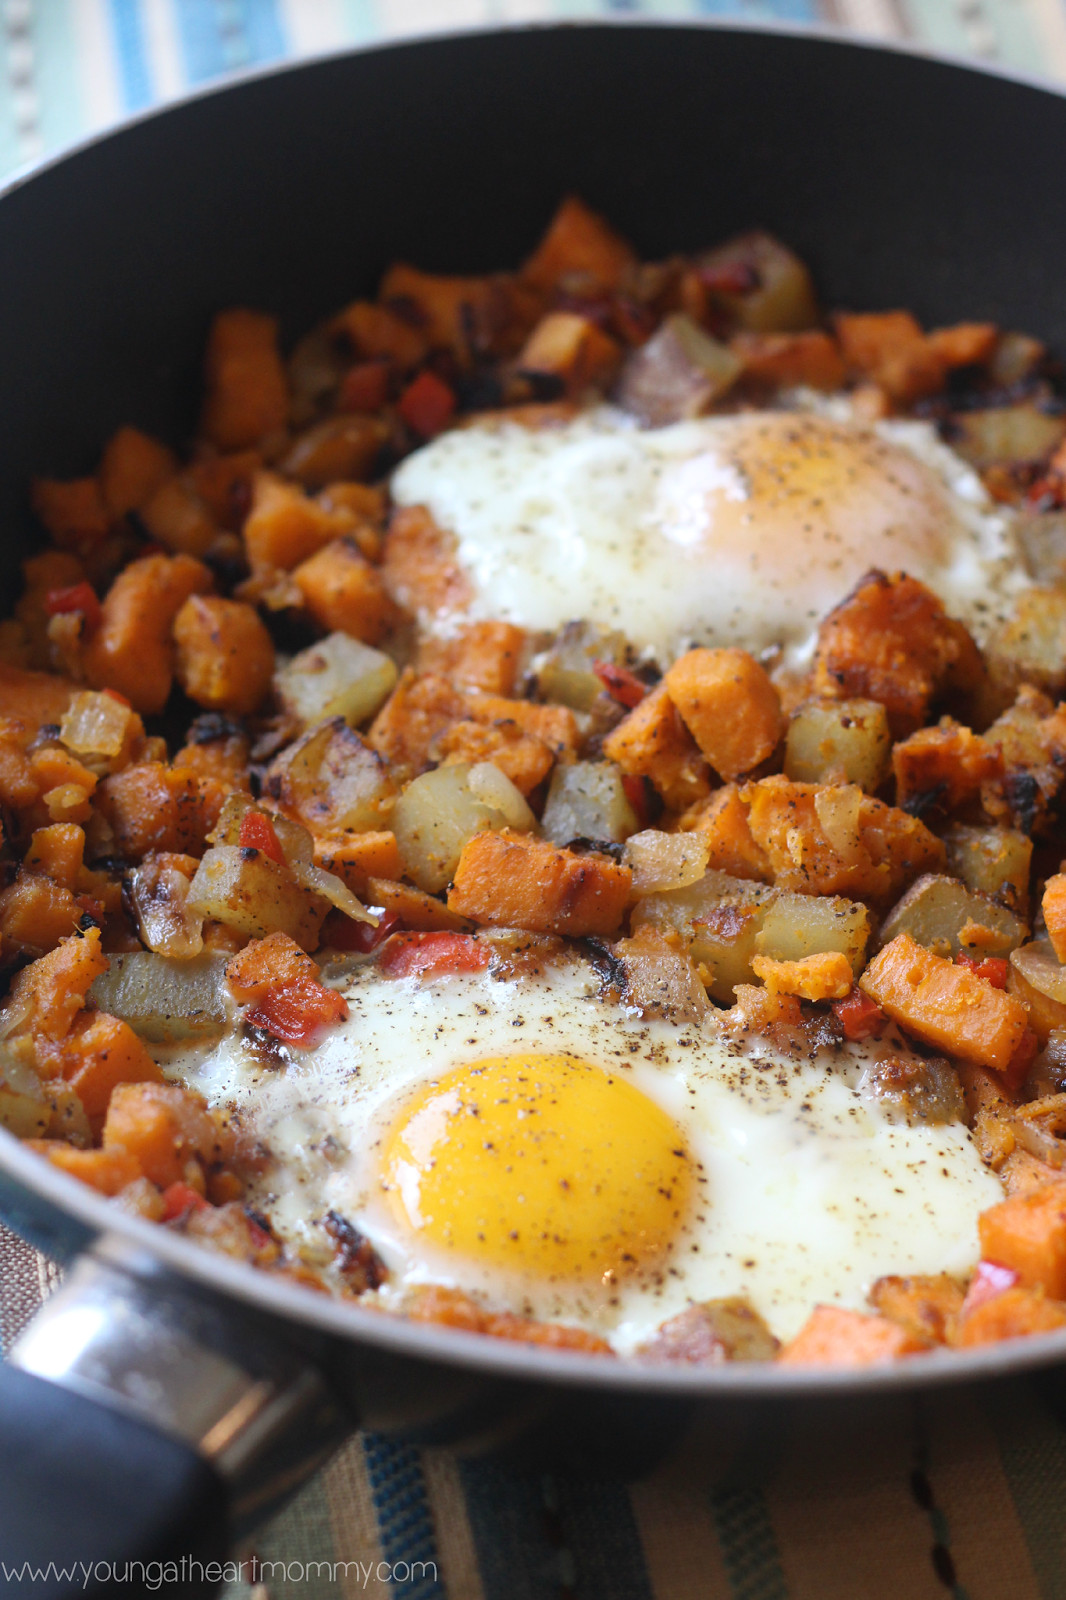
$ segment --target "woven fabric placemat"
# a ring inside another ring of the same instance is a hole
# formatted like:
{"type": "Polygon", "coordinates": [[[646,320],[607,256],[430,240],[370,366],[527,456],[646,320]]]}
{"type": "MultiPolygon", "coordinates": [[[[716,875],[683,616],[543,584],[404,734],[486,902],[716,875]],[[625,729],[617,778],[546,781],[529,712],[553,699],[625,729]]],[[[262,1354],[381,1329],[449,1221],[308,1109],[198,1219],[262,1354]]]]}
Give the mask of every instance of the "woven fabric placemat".
{"type": "MultiPolygon", "coordinates": [[[[771,1464],[755,1485],[715,1486],[704,1467],[714,1443],[695,1434],[645,1480],[629,1487],[557,1477],[526,1477],[371,1435],[357,1435],[259,1536],[224,1600],[351,1600],[366,1595],[406,1600],[949,1600],[1066,1600],[1066,1435],[1026,1381],[991,1388],[888,1399],[863,1409],[850,1427],[840,1408],[822,1429],[809,1410],[787,1423],[771,1464]]],[[[0,1228],[0,1329],[6,1350],[58,1279],[56,1269],[28,1245],[0,1228]]]]}

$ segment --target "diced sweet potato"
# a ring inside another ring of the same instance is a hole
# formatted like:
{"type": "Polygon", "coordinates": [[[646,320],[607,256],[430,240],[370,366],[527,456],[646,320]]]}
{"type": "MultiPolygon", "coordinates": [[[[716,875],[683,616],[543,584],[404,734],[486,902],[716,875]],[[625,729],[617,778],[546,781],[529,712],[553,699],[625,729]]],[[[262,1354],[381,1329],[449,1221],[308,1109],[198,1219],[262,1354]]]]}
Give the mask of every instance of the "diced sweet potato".
{"type": "Polygon", "coordinates": [[[120,692],[139,713],[160,712],[169,696],[173,672],[173,647],[170,636],[173,620],[189,595],[208,592],[213,583],[211,573],[201,562],[185,555],[173,556],[152,555],[133,561],[117,577],[102,602],[103,618],[84,648],[84,666],[89,681],[95,688],[111,688],[120,692]]]}
{"type": "Polygon", "coordinates": [[[41,792],[41,786],[26,750],[30,737],[29,731],[20,723],[9,718],[0,718],[0,802],[13,812],[17,812],[34,804],[41,792]]]}
{"type": "Polygon", "coordinates": [[[125,1083],[162,1083],[163,1075],[141,1040],[125,1022],[104,1012],[83,1012],[68,1035],[57,1041],[38,1041],[37,1058],[43,1076],[62,1076],[78,1096],[91,1120],[103,1117],[115,1086],[125,1083]]]}
{"type": "Polygon", "coordinates": [[[872,571],[820,626],[814,669],[816,693],[835,698],[865,697],[885,705],[895,737],[902,737],[922,725],[934,696],[945,689],[975,690],[984,678],[978,649],[962,624],[948,617],[939,599],[920,582],[903,574],[892,576],[872,571]]]}
{"type": "Polygon", "coordinates": [[[521,927],[533,932],[609,936],[618,929],[627,906],[631,880],[631,870],[600,855],[580,855],[533,838],[506,831],[478,833],[464,846],[448,898],[448,908],[483,925],[521,927]]]}
{"type": "Polygon", "coordinates": [[[845,379],[845,367],[838,345],[831,335],[820,329],[794,333],[770,333],[740,332],[731,339],[731,348],[744,364],[744,377],[756,384],[777,387],[805,386],[831,392],[842,387],[845,379]]]}
{"type": "Polygon", "coordinates": [[[183,604],[173,624],[177,676],[188,697],[206,708],[240,715],[254,712],[269,690],[274,669],[274,648],[270,635],[253,607],[243,602],[212,596],[191,595],[183,604]]]}
{"type": "Polygon", "coordinates": [[[578,198],[570,195],[561,203],[537,248],[521,270],[523,281],[547,294],[565,278],[576,276],[585,292],[609,292],[617,288],[636,260],[630,246],[578,198]]]}
{"type": "Polygon", "coordinates": [[[845,363],[853,370],[869,377],[899,402],[908,403],[941,389],[946,373],[946,363],[940,351],[926,339],[919,324],[909,312],[893,311],[883,313],[839,314],[833,320],[845,363]]]}
{"type": "Polygon", "coordinates": [[[397,623],[401,614],[389,595],[380,571],[365,558],[351,539],[339,539],[322,548],[293,571],[293,578],[314,621],[327,632],[340,631],[371,645],[377,644],[397,623]]]}
{"type": "Polygon", "coordinates": [[[948,369],[983,364],[990,359],[998,338],[998,331],[995,323],[975,322],[957,324],[933,330],[926,336],[928,345],[948,369]]]}
{"type": "Polygon", "coordinates": [[[754,974],[763,981],[770,992],[791,994],[810,1001],[818,1001],[845,998],[853,986],[853,975],[851,965],[846,956],[839,952],[824,952],[789,961],[780,961],[756,954],[751,961],[754,974]]]}
{"type": "Polygon", "coordinates": [[[415,664],[418,674],[432,673],[444,676],[457,686],[502,696],[512,696],[526,638],[524,631],[513,624],[496,621],[484,621],[467,624],[446,637],[430,637],[421,642],[415,664]]]}
{"type": "Polygon", "coordinates": [[[254,477],[252,505],[243,527],[243,535],[249,561],[254,569],[290,571],[349,530],[344,519],[304,493],[300,488],[269,472],[260,472],[254,477]]]}
{"type": "Polygon", "coordinates": [[[172,451],[157,440],[131,426],[123,426],[113,435],[105,448],[99,470],[100,490],[109,515],[116,520],[144,505],[177,470],[177,461],[172,451]]]}
{"type": "Polygon", "coordinates": [[[555,753],[542,739],[521,729],[515,722],[507,720],[486,724],[467,719],[452,724],[435,740],[433,749],[443,764],[492,762],[511,780],[523,795],[528,795],[545,779],[555,762],[555,753]]]}
{"type": "Polygon", "coordinates": [[[953,1055],[1006,1074],[1029,1026],[1027,1007],[1013,996],[992,986],[969,969],[937,956],[903,932],[885,946],[866,968],[859,985],[890,1016],[920,1040],[953,1055]]]}
{"type": "Polygon", "coordinates": [[[885,904],[920,873],[943,864],[943,845],[920,821],[865,794],[855,786],[798,784],[776,775],[744,787],[740,797],[748,807],[749,828],[757,846],[767,858],[774,884],[804,894],[841,894],[885,904]]]}
{"type": "Polygon", "coordinates": [[[393,363],[402,370],[410,370],[422,364],[428,352],[428,342],[424,334],[411,320],[405,319],[388,307],[365,301],[356,301],[345,308],[331,321],[330,330],[335,337],[341,336],[350,343],[353,354],[367,360],[379,360],[393,363]]]}
{"type": "Polygon", "coordinates": [[[977,1221],[983,1258],[1014,1269],[1022,1286],[1042,1289],[1054,1299],[1066,1299],[1066,1182],[1059,1181],[1009,1198],[983,1212],[977,1221]]]}
{"type": "Polygon", "coordinates": [[[993,722],[984,735],[987,742],[1000,750],[1004,770],[982,785],[981,799],[988,816],[1025,834],[1042,834],[1049,829],[1052,804],[1061,788],[1066,767],[1066,707],[1056,707],[1048,697],[1029,685],[1022,686],[1014,703],[993,722]]]}
{"type": "Polygon", "coordinates": [[[213,322],[208,339],[205,360],[206,397],[202,421],[202,433],[222,451],[235,451],[250,446],[285,427],[288,414],[288,396],[285,375],[277,347],[277,323],[275,318],[247,309],[235,309],[218,314],[213,322]]]}
{"type": "Polygon", "coordinates": [[[1066,874],[1058,873],[1047,879],[1042,900],[1042,909],[1048,934],[1056,955],[1061,963],[1066,962],[1066,874]]]}
{"type": "Polygon", "coordinates": [[[89,928],[83,937],[65,937],[44,955],[17,974],[12,984],[10,1006],[15,1013],[28,1005],[25,1030],[55,1040],[65,1036],[78,1012],[85,1006],[87,996],[93,982],[108,969],[108,958],[101,952],[99,928],[89,928]]]}
{"type": "Polygon", "coordinates": [[[264,938],[253,940],[230,960],[226,968],[226,980],[235,998],[240,1004],[260,999],[270,990],[303,978],[317,979],[321,970],[318,965],[287,933],[275,932],[264,938]]]}
{"type": "Polygon", "coordinates": [[[928,1276],[889,1276],[878,1279],[870,1289],[869,1300],[880,1314],[909,1328],[918,1338],[943,1343],[948,1341],[963,1305],[964,1291],[958,1279],[947,1273],[928,1276]]]}
{"type": "Polygon", "coordinates": [[[728,782],[749,771],[773,753],[784,729],[779,696],[763,667],[746,651],[729,649],[693,649],[668,668],[664,681],[670,697],[709,764],[728,782]]]}
{"type": "Polygon", "coordinates": [[[448,350],[463,368],[468,366],[476,355],[494,349],[497,335],[508,320],[511,307],[510,297],[501,280],[490,276],[480,277],[428,274],[402,262],[393,264],[382,278],[378,298],[391,308],[411,315],[430,348],[448,350]]]}
{"type": "Polygon", "coordinates": [[[263,464],[261,452],[252,449],[220,455],[213,453],[203,455],[191,463],[186,474],[188,484],[202,502],[213,519],[222,528],[237,530],[242,525],[251,494],[252,480],[263,464]]]}
{"type": "Polygon", "coordinates": [[[567,311],[555,311],[546,315],[535,327],[520,354],[517,363],[520,372],[553,376],[560,380],[567,395],[579,395],[592,385],[606,386],[619,365],[621,354],[618,344],[589,318],[567,311]]]}
{"type": "Polygon", "coordinates": [[[819,1305],[793,1340],[786,1345],[778,1357],[781,1364],[835,1367],[861,1367],[928,1350],[930,1344],[910,1328],[883,1316],[872,1316],[835,1306],[819,1305]]]}
{"type": "Polygon", "coordinates": [[[686,831],[699,831],[708,841],[708,866],[737,878],[770,881],[772,874],[768,857],[752,836],[748,818],[749,809],[735,784],[727,784],[711,795],[709,799],[694,806],[680,820],[679,827],[686,831]]]}
{"type": "Polygon", "coordinates": [[[26,1141],[27,1147],[35,1151],[65,1173],[82,1181],[105,1196],[113,1197],[142,1176],[139,1162],[124,1149],[79,1149],[61,1140],[53,1139],[33,1139],[26,1141]]]}
{"type": "Polygon", "coordinates": [[[384,829],[322,837],[315,841],[314,864],[339,877],[358,896],[363,898],[369,878],[400,879],[403,873],[403,865],[393,832],[384,829]]]}
{"type": "Polygon", "coordinates": [[[512,1313],[491,1311],[462,1290],[435,1285],[421,1285],[412,1290],[402,1313],[413,1320],[436,1323],[504,1339],[585,1353],[613,1355],[611,1347],[603,1339],[580,1328],[535,1320],[512,1313]]]}
{"type": "Polygon", "coordinates": [[[71,823],[58,823],[36,830],[33,834],[24,861],[27,869],[45,874],[55,882],[73,892],[77,886],[84,859],[85,835],[82,827],[71,823]]]}
{"type": "Polygon", "coordinates": [[[433,743],[451,724],[468,716],[468,698],[453,687],[447,678],[433,674],[418,676],[409,668],[402,675],[394,691],[372,724],[366,736],[368,745],[382,756],[398,776],[413,777],[430,766],[433,743]]]}
{"type": "Polygon", "coordinates": [[[471,598],[470,584],[456,561],[456,542],[454,536],[439,527],[425,507],[411,506],[394,509],[386,537],[381,570],[387,586],[395,601],[407,611],[427,617],[462,610],[471,598]]]}
{"type": "Polygon", "coordinates": [[[206,834],[216,819],[223,797],[213,779],[199,780],[194,772],[156,762],[134,764],[106,779],[100,787],[97,804],[114,831],[116,852],[128,861],[138,860],[150,850],[164,850],[201,855],[206,834]]]}
{"type": "Polygon", "coordinates": [[[34,734],[42,724],[61,724],[74,694],[78,692],[78,685],[63,677],[49,673],[32,671],[0,662],[0,718],[17,719],[29,733],[34,734]]]}
{"type": "Polygon", "coordinates": [[[915,815],[953,811],[978,794],[983,783],[998,776],[1002,770],[1002,756],[998,747],[946,716],[937,726],[920,729],[894,746],[891,760],[896,783],[896,805],[915,815]]]}
{"type": "Polygon", "coordinates": [[[31,494],[32,509],[58,545],[84,553],[105,539],[109,531],[110,521],[98,480],[92,477],[75,480],[62,481],[39,478],[33,480],[31,494]]]}
{"type": "Polygon", "coordinates": [[[208,1166],[230,1155],[233,1141],[212,1117],[199,1096],[175,1085],[149,1081],[122,1084],[115,1089],[108,1107],[103,1132],[104,1150],[124,1150],[137,1161],[141,1173],[162,1188],[184,1179],[187,1162],[194,1158],[208,1166]]]}
{"type": "Polygon", "coordinates": [[[381,908],[384,914],[392,913],[399,917],[405,929],[417,932],[452,931],[457,932],[471,932],[475,926],[472,921],[452,910],[436,897],[407,883],[371,875],[366,884],[367,903],[381,908]]]}
{"type": "Polygon", "coordinates": [[[139,509],[140,519],[151,539],[173,553],[182,553],[198,558],[204,556],[219,535],[219,529],[205,504],[190,483],[183,478],[173,477],[163,483],[139,509]]]}
{"type": "Polygon", "coordinates": [[[342,480],[356,480],[371,476],[388,436],[388,425],[379,417],[347,413],[324,419],[300,434],[280,462],[280,471],[287,477],[295,479],[310,491],[322,489],[328,484],[342,480]]]}
{"type": "Polygon", "coordinates": [[[957,1347],[964,1348],[1058,1330],[1066,1326],[1066,1304],[1047,1298],[1042,1291],[1015,1285],[989,1298],[966,1312],[957,1323],[952,1343],[957,1347]]]}
{"type": "Polygon", "coordinates": [[[603,753],[627,774],[649,778],[669,807],[680,810],[706,797],[710,788],[706,764],[695,741],[684,724],[664,683],[647,695],[603,741],[603,753]]]}
{"type": "Polygon", "coordinates": [[[75,932],[84,913],[71,892],[45,875],[23,869],[14,883],[0,894],[0,933],[6,953],[37,956],[52,949],[59,941],[75,932]]]}

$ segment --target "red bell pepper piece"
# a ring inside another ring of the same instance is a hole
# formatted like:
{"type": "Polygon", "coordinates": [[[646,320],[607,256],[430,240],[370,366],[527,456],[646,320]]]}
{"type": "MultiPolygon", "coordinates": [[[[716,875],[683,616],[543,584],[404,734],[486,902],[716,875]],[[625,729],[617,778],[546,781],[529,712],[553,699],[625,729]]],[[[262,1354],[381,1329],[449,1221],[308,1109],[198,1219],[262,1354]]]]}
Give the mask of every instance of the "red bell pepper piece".
{"type": "Polygon", "coordinates": [[[879,1036],[888,1023],[888,1017],[874,1001],[856,986],[844,999],[834,1003],[832,1009],[843,1027],[846,1038],[854,1042],[873,1036],[879,1036]]]}
{"type": "Polygon", "coordinates": [[[456,397],[449,385],[432,370],[424,369],[405,389],[398,403],[399,414],[410,429],[424,439],[433,438],[448,426],[456,410],[456,397]]]}
{"type": "Polygon", "coordinates": [[[312,1044],[323,1029],[345,1019],[348,1014],[347,1001],[336,991],[325,987],[312,978],[296,979],[269,991],[245,1017],[249,1023],[288,1043],[302,1045],[312,1044]]]}
{"type": "Polygon", "coordinates": [[[607,692],[614,700],[628,709],[632,709],[644,699],[647,693],[647,687],[631,670],[603,660],[593,660],[591,669],[603,685],[607,692]]]}
{"type": "Polygon", "coordinates": [[[961,1315],[963,1316],[1017,1284],[1019,1275],[1014,1269],[989,1260],[983,1260],[978,1263],[964,1299],[961,1315]]]}
{"type": "Polygon", "coordinates": [[[169,1222],[179,1220],[193,1211],[206,1208],[208,1203],[198,1192],[182,1181],[176,1181],[164,1189],[162,1196],[164,1209],[162,1221],[169,1222]]]}
{"type": "Polygon", "coordinates": [[[45,596],[44,609],[49,616],[79,612],[83,615],[86,628],[91,631],[98,627],[102,618],[102,611],[98,597],[90,584],[83,580],[74,585],[48,590],[45,596]]]}
{"type": "Polygon", "coordinates": [[[959,952],[955,963],[966,968],[998,989],[1005,989],[1009,972],[1009,963],[1005,958],[997,957],[976,958],[964,952],[959,952]]]}
{"type": "Polygon", "coordinates": [[[275,829],[269,818],[260,812],[248,811],[241,819],[238,836],[238,843],[241,848],[257,850],[280,866],[286,866],[286,859],[275,829]]]}
{"type": "Polygon", "coordinates": [[[385,360],[371,360],[356,364],[345,373],[338,390],[337,403],[339,409],[346,412],[376,412],[384,405],[388,397],[390,374],[390,363],[385,360]]]}
{"type": "Polygon", "coordinates": [[[471,936],[447,931],[432,932],[407,932],[396,935],[385,948],[379,961],[380,969],[390,977],[417,976],[427,978],[473,972],[486,968],[490,959],[488,949],[471,936]]]}

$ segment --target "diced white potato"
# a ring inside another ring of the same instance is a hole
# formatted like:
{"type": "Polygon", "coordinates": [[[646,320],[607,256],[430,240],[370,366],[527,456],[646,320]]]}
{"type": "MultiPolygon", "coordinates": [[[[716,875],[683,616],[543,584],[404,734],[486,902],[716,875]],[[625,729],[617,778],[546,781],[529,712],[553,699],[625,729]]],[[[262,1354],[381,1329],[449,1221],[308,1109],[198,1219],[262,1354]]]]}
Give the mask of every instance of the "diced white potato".
{"type": "Polygon", "coordinates": [[[542,832],[554,844],[563,845],[580,838],[620,843],[636,830],[638,818],[625,793],[619,769],[611,762],[578,761],[570,764],[556,765],[542,819],[542,832]]]}
{"type": "Polygon", "coordinates": [[[657,829],[647,829],[630,836],[626,843],[623,860],[632,870],[632,894],[637,897],[684,888],[700,880],[706,871],[709,854],[709,842],[706,835],[696,832],[669,834],[657,829]]]}
{"type": "Polygon", "coordinates": [[[1016,405],[963,412],[952,417],[951,447],[979,470],[998,463],[1025,462],[1039,460],[1055,448],[1066,435],[1066,417],[1044,411],[1029,400],[1016,405]]]}
{"type": "Polygon", "coordinates": [[[488,806],[502,815],[507,827],[519,831],[532,831],[536,829],[537,820],[522,794],[504,772],[491,762],[483,762],[470,765],[468,777],[469,790],[476,800],[488,806]]]}
{"type": "Polygon", "coordinates": [[[865,905],[834,896],[810,896],[781,891],[766,910],[760,931],[755,938],[755,952],[781,962],[800,960],[807,956],[829,952],[838,952],[846,955],[856,975],[862,970],[871,931],[870,913],[865,905]]]}
{"type": "Polygon", "coordinates": [[[713,998],[727,1004],[732,1002],[735,985],[753,982],[751,963],[768,908],[780,893],[773,887],[734,878],[712,868],[697,882],[684,888],[639,899],[630,922],[634,933],[644,925],[679,934],[687,945],[693,960],[706,966],[710,976],[708,987],[713,998]]]}
{"type": "Polygon", "coordinates": [[[876,791],[887,772],[891,753],[891,738],[885,708],[877,702],[861,699],[839,701],[811,700],[800,706],[792,716],[787,733],[784,772],[789,779],[797,782],[857,784],[867,792],[876,791]]]}
{"type": "Polygon", "coordinates": [[[1066,970],[1058,960],[1049,939],[1041,938],[1012,951],[1010,956],[1011,968],[1008,988],[1026,1002],[1029,1008],[1029,1019],[1042,1045],[1046,1045],[1051,1031],[1066,1029],[1066,970]]]}
{"type": "Polygon", "coordinates": [[[1026,834],[1012,829],[997,827],[974,827],[953,823],[943,834],[950,869],[969,889],[1000,901],[1023,916],[1027,912],[1033,842],[1026,834]]]}
{"type": "Polygon", "coordinates": [[[593,670],[593,661],[603,661],[616,665],[624,664],[627,652],[625,636],[616,630],[605,630],[589,622],[578,620],[567,623],[537,667],[537,682],[540,693],[545,699],[567,706],[576,711],[587,712],[603,691],[603,684],[593,670]]]}
{"type": "Polygon", "coordinates": [[[390,657],[340,632],[334,632],[294,657],[275,675],[274,686],[281,705],[306,728],[330,718],[340,717],[353,726],[364,722],[376,713],[391,692],[397,680],[397,667],[390,657]]]}
{"type": "Polygon", "coordinates": [[[1022,919],[1000,904],[970,890],[959,880],[948,875],[926,874],[919,878],[887,915],[881,927],[880,944],[884,946],[901,933],[907,933],[918,943],[943,956],[956,956],[961,952],[974,956],[1002,956],[1017,948],[1026,937],[1028,930],[1022,919]]]}
{"type": "Polygon", "coordinates": [[[317,834],[387,829],[397,791],[384,763],[339,716],[310,730],[276,758],[267,775],[266,792],[317,834]]]}
{"type": "Polygon", "coordinates": [[[533,831],[535,819],[519,793],[497,769],[492,770],[514,794],[505,792],[495,779],[481,770],[490,763],[454,763],[423,774],[409,783],[396,805],[392,826],[407,875],[423,890],[435,894],[451,881],[465,843],[483,829],[516,828],[520,831],[533,831]],[[524,809],[524,814],[517,809],[516,798],[524,809]]]}
{"type": "Polygon", "coordinates": [[[28,1039],[0,1043],[0,1125],[19,1138],[44,1137],[52,1118],[52,1109],[47,1101],[44,1088],[32,1065],[32,1045],[28,1039]]]}
{"type": "Polygon", "coordinates": [[[1066,589],[1054,586],[1028,588],[1014,599],[1010,614],[993,635],[986,648],[986,662],[995,684],[1008,692],[1024,682],[1058,697],[1066,687],[1066,589]]]}
{"type": "Polygon", "coordinates": [[[276,931],[285,932],[306,949],[315,948],[322,923],[331,905],[327,899],[297,882],[289,868],[279,866],[262,853],[230,845],[216,845],[204,854],[190,888],[187,905],[191,909],[251,937],[263,937],[276,931]]]}
{"type": "Polygon", "coordinates": [[[101,1009],[126,1021],[141,1037],[158,1042],[187,1039],[224,1030],[231,1016],[224,978],[228,955],[206,952],[191,960],[176,960],[145,951],[113,954],[109,970],[96,979],[89,994],[101,1009]]]}
{"type": "Polygon", "coordinates": [[[646,925],[631,938],[620,941],[615,947],[615,955],[623,962],[626,976],[625,997],[628,1004],[637,1008],[643,1017],[666,1017],[676,1022],[698,1024],[710,1009],[706,992],[691,958],[660,930],[646,925]]]}

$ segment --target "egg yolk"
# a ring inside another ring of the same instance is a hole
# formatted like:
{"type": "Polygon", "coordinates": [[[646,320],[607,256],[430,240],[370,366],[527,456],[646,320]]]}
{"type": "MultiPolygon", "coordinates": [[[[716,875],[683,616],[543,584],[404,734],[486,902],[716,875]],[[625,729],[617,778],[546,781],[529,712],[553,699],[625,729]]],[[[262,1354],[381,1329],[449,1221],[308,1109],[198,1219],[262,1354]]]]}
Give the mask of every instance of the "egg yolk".
{"type": "Polygon", "coordinates": [[[670,1117],[631,1084],[585,1061],[548,1054],[490,1058],[455,1070],[424,1088],[406,1107],[385,1141],[384,1180],[394,1211],[404,1227],[447,1251],[539,1278],[613,1282],[655,1264],[668,1250],[692,1201],[693,1168],[679,1130],[670,1117]]]}

